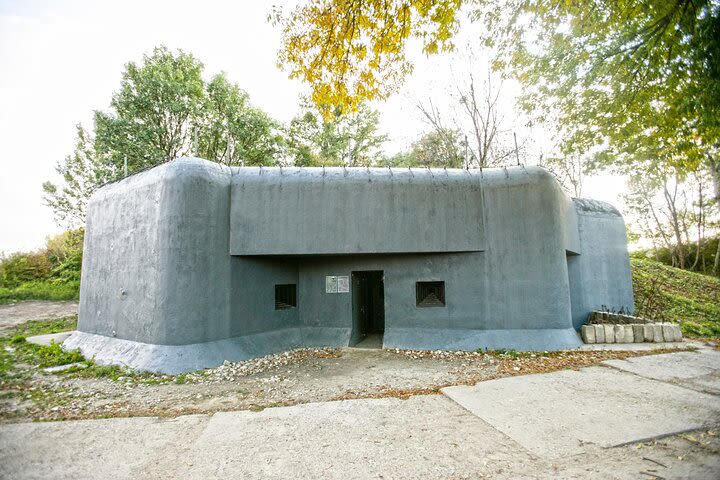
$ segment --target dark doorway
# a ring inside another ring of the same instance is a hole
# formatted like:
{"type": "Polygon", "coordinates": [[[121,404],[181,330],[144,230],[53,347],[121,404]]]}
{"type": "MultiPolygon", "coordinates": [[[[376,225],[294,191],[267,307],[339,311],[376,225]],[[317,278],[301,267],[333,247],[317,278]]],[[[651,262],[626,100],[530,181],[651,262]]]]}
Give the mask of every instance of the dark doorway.
{"type": "Polygon", "coordinates": [[[384,331],[384,276],[383,271],[360,271],[352,273],[352,304],[353,327],[349,345],[363,348],[382,348],[382,339],[384,331]]]}

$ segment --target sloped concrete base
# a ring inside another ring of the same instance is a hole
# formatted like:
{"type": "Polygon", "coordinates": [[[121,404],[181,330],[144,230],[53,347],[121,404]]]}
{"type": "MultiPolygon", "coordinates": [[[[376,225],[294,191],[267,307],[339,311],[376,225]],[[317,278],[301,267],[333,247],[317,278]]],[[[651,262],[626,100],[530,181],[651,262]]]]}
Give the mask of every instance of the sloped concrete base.
{"type": "Polygon", "coordinates": [[[578,334],[573,328],[563,329],[514,329],[492,330],[444,329],[398,328],[392,328],[385,331],[383,347],[388,348],[431,350],[449,350],[472,351],[480,349],[513,349],[519,351],[546,351],[570,349],[580,347],[583,343],[578,334]]]}
{"type": "MultiPolygon", "coordinates": [[[[160,345],[137,342],[82,332],[74,332],[63,344],[67,349],[79,348],[87,358],[93,358],[97,363],[123,365],[139,370],[174,374],[219,366],[225,361],[240,361],[302,347],[348,347],[351,332],[349,328],[313,327],[296,327],[241,336],[223,340],[185,345],[160,345]]],[[[579,347],[582,343],[575,329],[502,330],[420,329],[395,329],[386,330],[383,341],[383,348],[430,350],[451,350],[474,351],[480,349],[514,349],[520,351],[558,350],[579,347]]]]}
{"type": "Polygon", "coordinates": [[[219,366],[225,361],[241,361],[301,347],[325,346],[334,347],[347,346],[349,335],[349,329],[310,329],[305,333],[302,328],[290,328],[253,334],[216,341],[184,345],[155,345],[75,331],[63,344],[67,348],[80,348],[83,355],[101,364],[116,364],[123,365],[139,370],[174,374],[219,366]]]}

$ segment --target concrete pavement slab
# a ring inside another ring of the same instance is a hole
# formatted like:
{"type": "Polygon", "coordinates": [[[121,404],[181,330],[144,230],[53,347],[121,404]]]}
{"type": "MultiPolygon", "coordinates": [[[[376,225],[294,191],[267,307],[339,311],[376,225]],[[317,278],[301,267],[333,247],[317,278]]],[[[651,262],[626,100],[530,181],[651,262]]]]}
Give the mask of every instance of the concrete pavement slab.
{"type": "MultiPolygon", "coordinates": [[[[534,459],[515,442],[442,395],[423,395],[404,400],[390,398],[337,401],[266,409],[260,412],[247,411],[220,413],[211,416],[186,416],[173,419],[137,418],[0,425],[0,478],[24,479],[33,478],[74,479],[94,478],[103,480],[132,478],[177,479],[236,478],[240,479],[301,478],[354,479],[379,478],[482,478],[490,473],[513,471],[534,459]]],[[[511,478],[535,478],[531,471],[514,473],[511,478]]]]}
{"type": "Polygon", "coordinates": [[[10,424],[0,426],[0,478],[17,480],[28,479],[117,479],[144,478],[142,471],[170,453],[181,450],[184,443],[197,437],[209,420],[208,416],[193,415],[170,419],[148,418],[129,418],[39,423],[10,424]]]}
{"type": "Polygon", "coordinates": [[[405,401],[393,398],[354,400],[300,405],[291,407],[267,409],[261,412],[232,412],[215,414],[207,427],[182,458],[192,467],[187,468],[172,459],[153,468],[151,474],[163,472],[169,479],[178,476],[190,479],[225,478],[233,475],[237,478],[327,478],[350,479],[385,478],[452,478],[461,472],[469,478],[480,478],[488,471],[506,471],[519,458],[528,462],[532,458],[513,441],[442,395],[415,396],[405,401]]]}
{"type": "Polygon", "coordinates": [[[458,386],[443,388],[442,392],[534,453],[545,458],[555,458],[582,453],[584,444],[591,443],[605,448],[698,428],[715,423],[720,416],[720,397],[701,393],[604,367],[592,367],[576,371],[560,371],[551,373],[504,378],[480,383],[474,386],[458,386]]]}
{"type": "Polygon", "coordinates": [[[647,378],[669,382],[697,390],[720,395],[720,351],[712,350],[706,348],[695,351],[674,353],[630,358],[623,360],[609,360],[602,363],[606,365],[647,378]]]}

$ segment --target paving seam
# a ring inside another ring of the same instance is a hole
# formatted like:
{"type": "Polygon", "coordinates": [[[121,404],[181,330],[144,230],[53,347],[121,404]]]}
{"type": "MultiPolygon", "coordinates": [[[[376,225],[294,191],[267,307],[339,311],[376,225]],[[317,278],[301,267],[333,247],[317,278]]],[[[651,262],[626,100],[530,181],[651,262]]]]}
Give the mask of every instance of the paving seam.
{"type": "Polygon", "coordinates": [[[710,428],[717,428],[720,424],[716,423],[711,423],[699,428],[692,428],[680,430],[674,432],[666,433],[641,439],[617,444],[609,447],[600,447],[607,449],[632,445],[640,443],[644,443],[687,433],[698,432],[706,430],[710,428]]]}
{"type": "MultiPolygon", "coordinates": [[[[473,387],[480,383],[485,383],[483,382],[479,382],[473,385],[451,385],[440,389],[442,396],[454,404],[458,406],[467,413],[476,419],[479,420],[485,424],[521,449],[532,458],[538,461],[545,462],[548,460],[531,451],[509,435],[488,422],[483,418],[477,415],[466,407],[455,400],[443,391],[446,388],[460,386],[469,387],[473,387]]],[[[567,457],[574,456],[575,455],[571,455],[567,457]]],[[[499,378],[505,378],[504,376],[499,378]]]]}
{"type": "Polygon", "coordinates": [[[687,386],[676,382],[658,379],[645,376],[639,374],[631,371],[625,370],[610,364],[606,364],[603,362],[596,366],[608,368],[623,373],[632,375],[643,379],[666,384],[669,385],[682,388],[689,391],[698,393],[702,393],[714,396],[720,396],[717,392],[713,392],[687,386]]]}
{"type": "MultiPolygon", "coordinates": [[[[604,447],[593,442],[584,442],[605,450],[607,450],[619,447],[652,441],[692,432],[702,431],[714,427],[720,428],[720,423],[710,421],[697,428],[684,429],[676,431],[663,433],[658,435],[604,447]]],[[[514,439],[496,427],[455,400],[443,391],[446,387],[439,390],[445,397],[449,399],[469,413],[489,426],[516,444],[531,456],[543,461],[542,457],[530,451],[514,439]]],[[[707,393],[679,385],[664,381],[650,378],[631,372],[620,369],[611,365],[606,365],[602,363],[591,367],[586,367],[576,370],[578,372],[599,366],[609,368],[621,374],[628,374],[642,379],[666,384],[672,386],[682,388],[690,392],[699,393],[707,393]]],[[[586,454],[584,452],[568,455],[558,458],[568,458],[586,454]]],[[[473,385],[456,385],[472,388],[483,382],[479,382],[473,385]]],[[[503,378],[515,378],[516,376],[511,377],[500,377],[503,378]]],[[[714,397],[718,394],[712,394],[714,397]]],[[[528,374],[531,375],[539,375],[537,374],[528,374]]]]}

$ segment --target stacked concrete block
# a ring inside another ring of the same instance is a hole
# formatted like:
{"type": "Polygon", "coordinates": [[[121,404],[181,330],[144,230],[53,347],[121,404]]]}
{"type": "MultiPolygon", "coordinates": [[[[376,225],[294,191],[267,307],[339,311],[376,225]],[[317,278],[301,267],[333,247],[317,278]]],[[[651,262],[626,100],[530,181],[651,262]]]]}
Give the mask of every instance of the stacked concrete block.
{"type": "Polygon", "coordinates": [[[588,325],[588,327],[594,327],[595,331],[596,344],[597,343],[606,343],[605,336],[605,330],[603,325],[588,325]]]}
{"type": "Polygon", "coordinates": [[[653,342],[654,336],[654,326],[651,324],[645,324],[647,325],[643,325],[643,332],[644,342],[653,342]]]}
{"type": "Polygon", "coordinates": [[[581,333],[582,339],[584,343],[589,344],[596,343],[596,330],[594,325],[586,325],[581,328],[581,333]]]}
{"type": "Polygon", "coordinates": [[[615,332],[614,325],[609,324],[605,324],[603,325],[605,332],[605,343],[615,343],[616,339],[615,338],[615,332]]]}
{"type": "Polygon", "coordinates": [[[603,324],[595,324],[585,325],[581,327],[581,336],[585,344],[608,343],[651,343],[678,342],[682,341],[682,333],[679,325],[670,323],[640,324],[621,324],[617,325],[607,323],[603,324]]]}
{"type": "Polygon", "coordinates": [[[653,342],[656,343],[660,343],[664,342],[664,338],[662,326],[661,324],[654,324],[653,327],[653,342]]]}
{"type": "Polygon", "coordinates": [[[644,336],[644,329],[645,325],[631,325],[631,326],[633,333],[633,342],[636,343],[642,343],[645,341],[644,336]]]}
{"type": "Polygon", "coordinates": [[[654,323],[650,320],[642,317],[637,317],[630,315],[600,311],[592,311],[587,318],[587,324],[611,324],[615,325],[640,324],[645,324],[654,323]]]}

